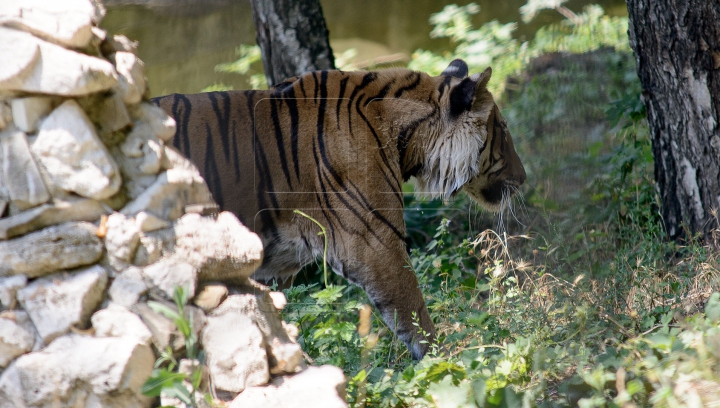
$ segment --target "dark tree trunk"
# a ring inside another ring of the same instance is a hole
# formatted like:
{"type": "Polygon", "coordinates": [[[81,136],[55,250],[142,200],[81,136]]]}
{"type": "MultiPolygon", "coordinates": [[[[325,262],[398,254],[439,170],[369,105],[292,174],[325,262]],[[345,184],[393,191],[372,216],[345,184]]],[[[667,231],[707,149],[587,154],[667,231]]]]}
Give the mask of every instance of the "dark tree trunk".
{"type": "Polygon", "coordinates": [[[627,0],[630,21],[629,26],[630,43],[635,55],[638,73],[643,89],[643,100],[647,109],[655,162],[655,175],[662,202],[662,209],[666,230],[672,239],[687,238],[688,234],[707,233],[718,227],[715,211],[720,208],[720,138],[718,130],[718,114],[720,110],[720,12],[720,0],[627,0]]]}
{"type": "Polygon", "coordinates": [[[269,87],[290,77],[317,70],[335,69],[333,52],[329,44],[328,33],[319,0],[251,0],[257,40],[262,52],[262,60],[269,87]]]}

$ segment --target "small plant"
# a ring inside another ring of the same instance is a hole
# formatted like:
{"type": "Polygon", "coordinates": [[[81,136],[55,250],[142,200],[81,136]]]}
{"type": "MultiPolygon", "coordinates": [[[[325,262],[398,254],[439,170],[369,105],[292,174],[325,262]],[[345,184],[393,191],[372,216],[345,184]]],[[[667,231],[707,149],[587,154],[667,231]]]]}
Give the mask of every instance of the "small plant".
{"type": "MultiPolygon", "coordinates": [[[[189,297],[189,291],[185,288],[179,286],[174,289],[173,298],[177,310],[159,302],[149,301],[148,306],[154,311],[162,314],[173,321],[185,340],[185,356],[192,363],[190,373],[179,372],[179,363],[175,358],[171,345],[162,351],[160,356],[156,362],[151,376],[142,387],[143,394],[154,398],[163,394],[171,398],[177,398],[189,407],[197,407],[196,400],[196,394],[203,378],[203,367],[205,356],[204,351],[199,349],[199,343],[192,326],[193,322],[185,317],[184,309],[189,297]],[[190,390],[186,385],[190,384],[190,390]]],[[[211,400],[208,395],[205,400],[211,400]]]]}

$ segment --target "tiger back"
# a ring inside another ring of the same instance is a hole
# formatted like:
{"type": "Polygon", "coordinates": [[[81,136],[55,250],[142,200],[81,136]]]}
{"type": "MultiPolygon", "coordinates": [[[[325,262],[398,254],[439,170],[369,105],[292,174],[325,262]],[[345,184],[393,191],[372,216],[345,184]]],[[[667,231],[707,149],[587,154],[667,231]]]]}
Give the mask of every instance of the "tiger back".
{"type": "Polygon", "coordinates": [[[401,68],[367,72],[318,71],[289,79],[268,91],[230,91],[188,95],[174,94],[153,100],[174,118],[178,126],[173,144],[198,166],[220,208],[236,214],[241,221],[261,237],[265,250],[263,263],[253,276],[259,279],[288,278],[323,254],[324,242],[315,223],[293,211],[299,209],[326,227],[328,236],[327,261],[334,271],[364,289],[385,320],[418,359],[424,355],[435,331],[405,249],[402,182],[414,176],[420,189],[431,195],[448,198],[463,189],[482,206],[497,212],[526,177],[503,118],[486,87],[492,71],[468,76],[467,64],[457,59],[438,77],[401,68]],[[417,320],[425,336],[412,323],[417,320]]]}

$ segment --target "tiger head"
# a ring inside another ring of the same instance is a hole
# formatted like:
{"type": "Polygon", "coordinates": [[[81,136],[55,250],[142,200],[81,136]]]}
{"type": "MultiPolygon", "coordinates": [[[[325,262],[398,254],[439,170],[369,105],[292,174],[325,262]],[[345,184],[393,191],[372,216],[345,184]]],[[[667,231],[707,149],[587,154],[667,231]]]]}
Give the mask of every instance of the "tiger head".
{"type": "Polygon", "coordinates": [[[437,80],[445,84],[449,91],[441,92],[438,101],[444,125],[433,137],[426,139],[426,153],[423,168],[417,176],[421,189],[447,199],[463,189],[475,201],[486,209],[495,212],[501,211],[509,204],[510,199],[526,179],[526,172],[516,152],[507,124],[487,87],[492,71],[489,67],[484,72],[468,76],[468,67],[463,60],[454,60],[437,80]]]}

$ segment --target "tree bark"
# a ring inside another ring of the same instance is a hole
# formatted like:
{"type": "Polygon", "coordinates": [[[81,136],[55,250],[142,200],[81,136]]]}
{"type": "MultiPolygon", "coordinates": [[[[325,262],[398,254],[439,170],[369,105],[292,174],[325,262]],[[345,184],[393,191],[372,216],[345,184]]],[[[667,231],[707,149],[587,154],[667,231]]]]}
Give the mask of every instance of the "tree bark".
{"type": "Polygon", "coordinates": [[[333,52],[329,44],[328,33],[319,0],[251,0],[257,41],[261,49],[264,68],[269,87],[281,82],[287,78],[318,70],[335,69],[333,52]]]}
{"type": "Polygon", "coordinates": [[[717,126],[720,107],[720,3],[716,0],[627,0],[629,15],[629,39],[637,62],[637,70],[643,89],[643,101],[646,106],[655,162],[655,176],[662,203],[662,214],[667,232],[672,239],[681,239],[698,233],[707,234],[718,227],[716,212],[720,207],[720,139],[717,126]]]}

